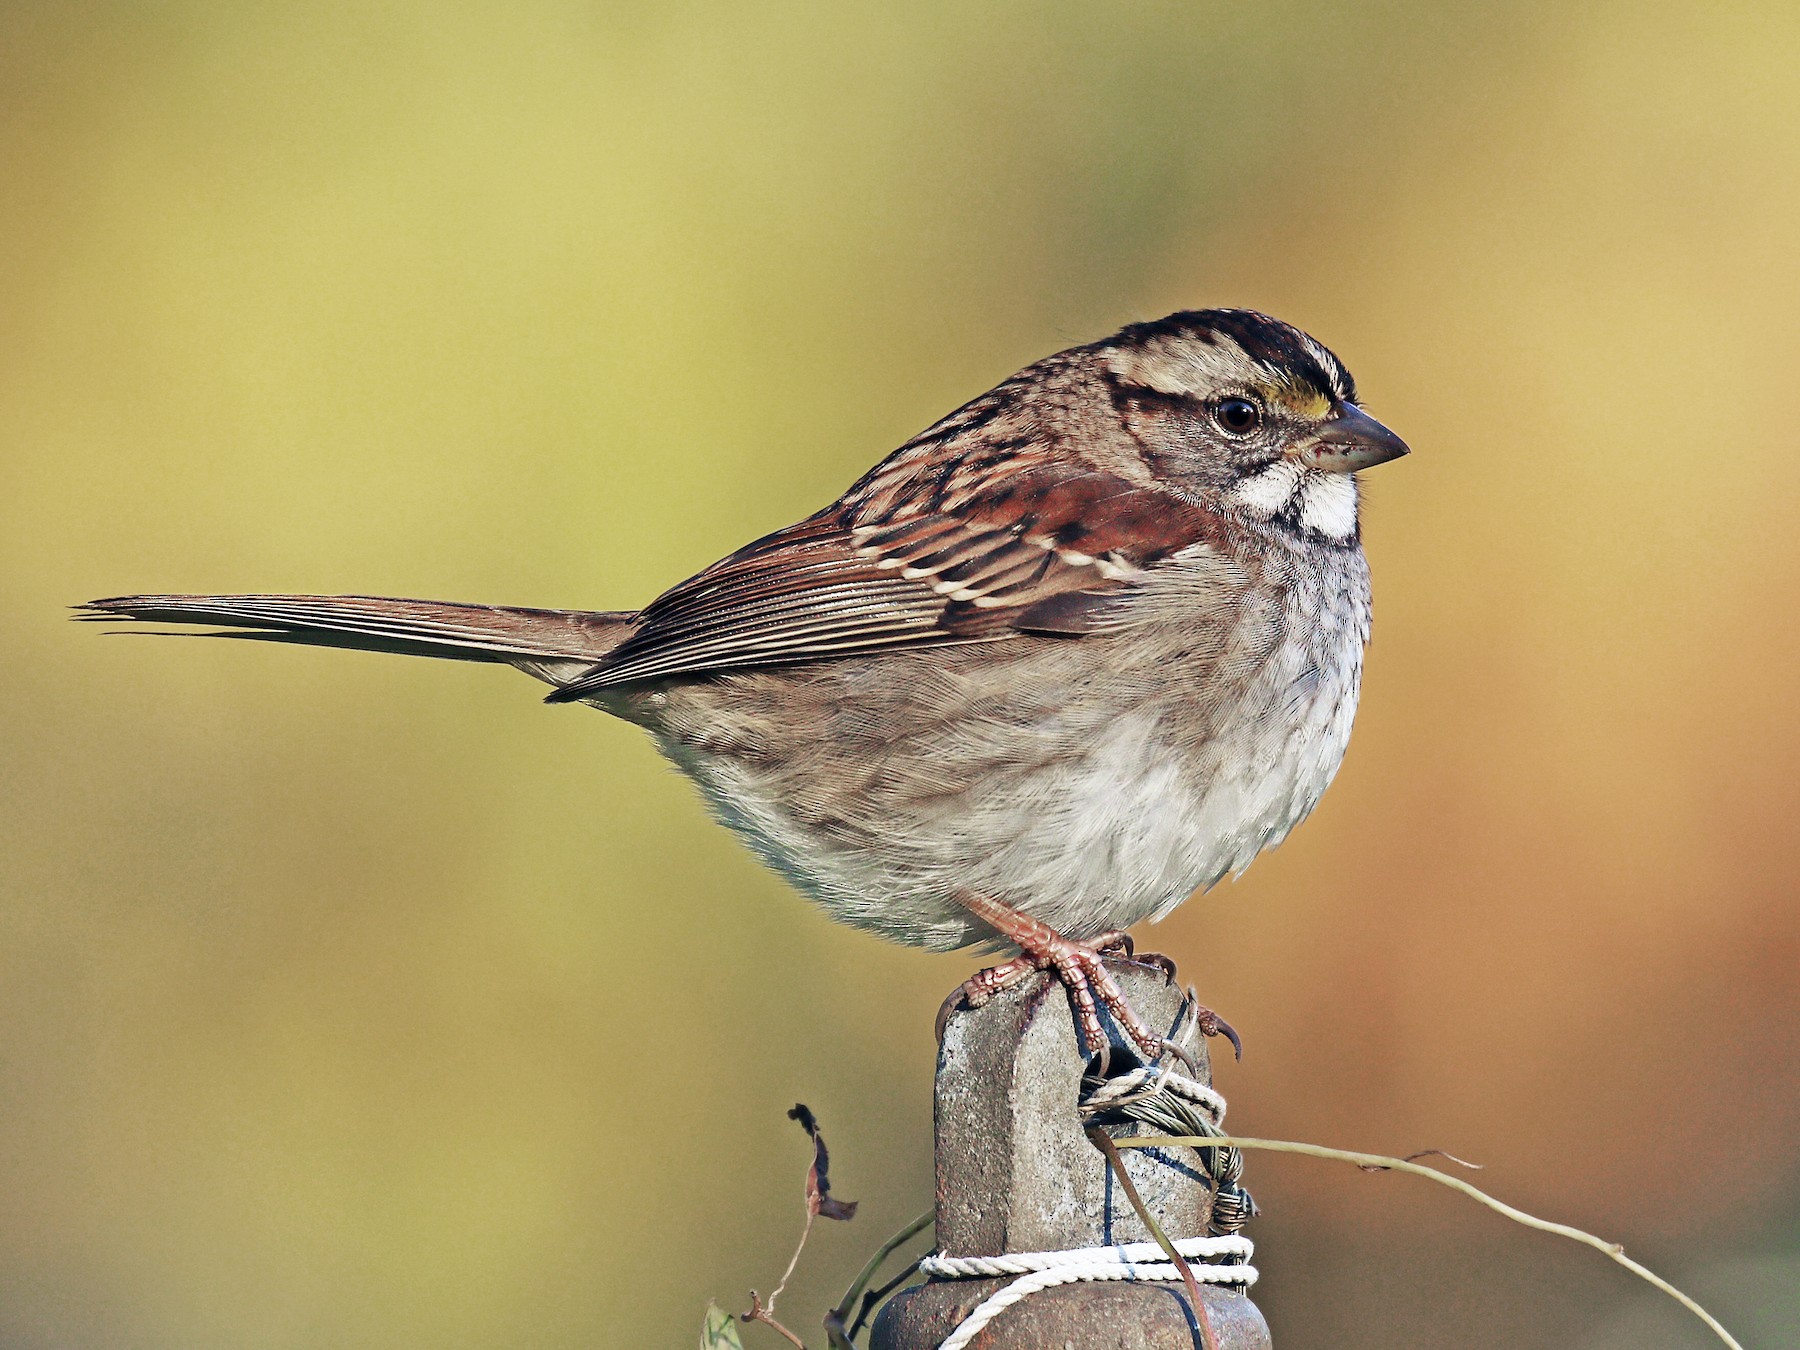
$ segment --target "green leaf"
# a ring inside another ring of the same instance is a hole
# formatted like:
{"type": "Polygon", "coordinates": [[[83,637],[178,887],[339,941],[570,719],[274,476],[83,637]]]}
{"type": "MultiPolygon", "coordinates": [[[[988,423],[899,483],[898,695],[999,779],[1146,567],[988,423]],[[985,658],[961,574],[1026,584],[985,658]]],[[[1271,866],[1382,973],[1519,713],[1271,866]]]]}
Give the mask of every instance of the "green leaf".
{"type": "Polygon", "coordinates": [[[717,1303],[709,1303],[702,1329],[700,1340],[700,1350],[744,1350],[733,1316],[718,1307],[717,1303]]]}

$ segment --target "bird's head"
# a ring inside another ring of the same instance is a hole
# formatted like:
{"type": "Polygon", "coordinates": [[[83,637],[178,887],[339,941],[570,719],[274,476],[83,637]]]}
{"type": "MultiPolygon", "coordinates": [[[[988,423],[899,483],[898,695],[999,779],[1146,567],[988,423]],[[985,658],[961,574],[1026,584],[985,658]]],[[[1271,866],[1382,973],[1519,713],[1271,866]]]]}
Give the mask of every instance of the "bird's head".
{"type": "Polygon", "coordinates": [[[1357,472],[1408,453],[1404,441],[1358,407],[1354,381],[1337,357],[1308,334],[1265,315],[1246,310],[1183,311],[1154,322],[1131,325],[1089,349],[1098,359],[1115,407],[1151,472],[1164,483],[1316,539],[1346,544],[1357,539],[1357,472]]]}

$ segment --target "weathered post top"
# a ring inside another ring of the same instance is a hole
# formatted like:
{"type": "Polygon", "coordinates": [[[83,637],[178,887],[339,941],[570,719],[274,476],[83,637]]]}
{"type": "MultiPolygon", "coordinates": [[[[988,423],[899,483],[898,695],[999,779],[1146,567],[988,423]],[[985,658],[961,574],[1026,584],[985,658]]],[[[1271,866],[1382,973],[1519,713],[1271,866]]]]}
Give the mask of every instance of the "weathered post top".
{"type": "MultiPolygon", "coordinates": [[[[955,1013],[946,1028],[936,1073],[937,1248],[941,1255],[972,1257],[1108,1246],[1152,1239],[1083,1128],[1077,1112],[1085,1064],[1065,993],[1057,983],[1035,979],[998,995],[980,1009],[955,1013]]],[[[1192,1350],[1208,1345],[1181,1284],[1110,1281],[1063,1284],[1034,1292],[998,1315],[971,1343],[971,1350],[1192,1350]]],[[[872,1350],[935,1350],[982,1300],[1009,1281],[1001,1278],[933,1281],[893,1298],[875,1323],[872,1350]]],[[[1145,1204],[1171,1240],[1204,1235],[1210,1218],[1212,1190],[1191,1151],[1125,1150],[1125,1166],[1145,1204]]],[[[1269,1350],[1267,1326],[1246,1293],[1205,1286],[1205,1316],[1218,1350],[1269,1350]]],[[[1110,964],[1128,1000],[1153,1027],[1172,1031],[1181,1019],[1182,994],[1156,970],[1122,961],[1110,964]]],[[[1199,1078],[1211,1083],[1207,1049],[1188,1018],[1178,1037],[1199,1064],[1199,1078]]]]}

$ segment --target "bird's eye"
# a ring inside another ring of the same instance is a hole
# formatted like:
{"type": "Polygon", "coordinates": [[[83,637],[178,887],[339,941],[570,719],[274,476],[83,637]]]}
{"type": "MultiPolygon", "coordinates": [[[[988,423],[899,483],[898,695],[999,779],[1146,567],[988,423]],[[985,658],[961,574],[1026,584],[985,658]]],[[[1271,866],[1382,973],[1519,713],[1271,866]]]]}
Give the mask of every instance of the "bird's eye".
{"type": "Polygon", "coordinates": [[[1221,428],[1230,434],[1240,436],[1248,434],[1256,428],[1261,420],[1261,408],[1248,398],[1234,397],[1222,400],[1214,407],[1214,417],[1221,428]]]}

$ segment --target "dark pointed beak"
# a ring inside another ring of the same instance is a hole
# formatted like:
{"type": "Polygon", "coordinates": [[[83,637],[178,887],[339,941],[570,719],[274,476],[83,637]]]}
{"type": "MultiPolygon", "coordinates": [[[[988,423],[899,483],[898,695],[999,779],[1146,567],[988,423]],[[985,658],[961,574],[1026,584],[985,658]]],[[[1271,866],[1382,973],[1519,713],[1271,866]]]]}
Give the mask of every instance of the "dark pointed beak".
{"type": "Polygon", "coordinates": [[[1295,457],[1308,466],[1329,472],[1346,473],[1359,471],[1406,455],[1410,449],[1394,432],[1352,404],[1342,404],[1320,427],[1316,437],[1295,451],[1295,457]]]}

